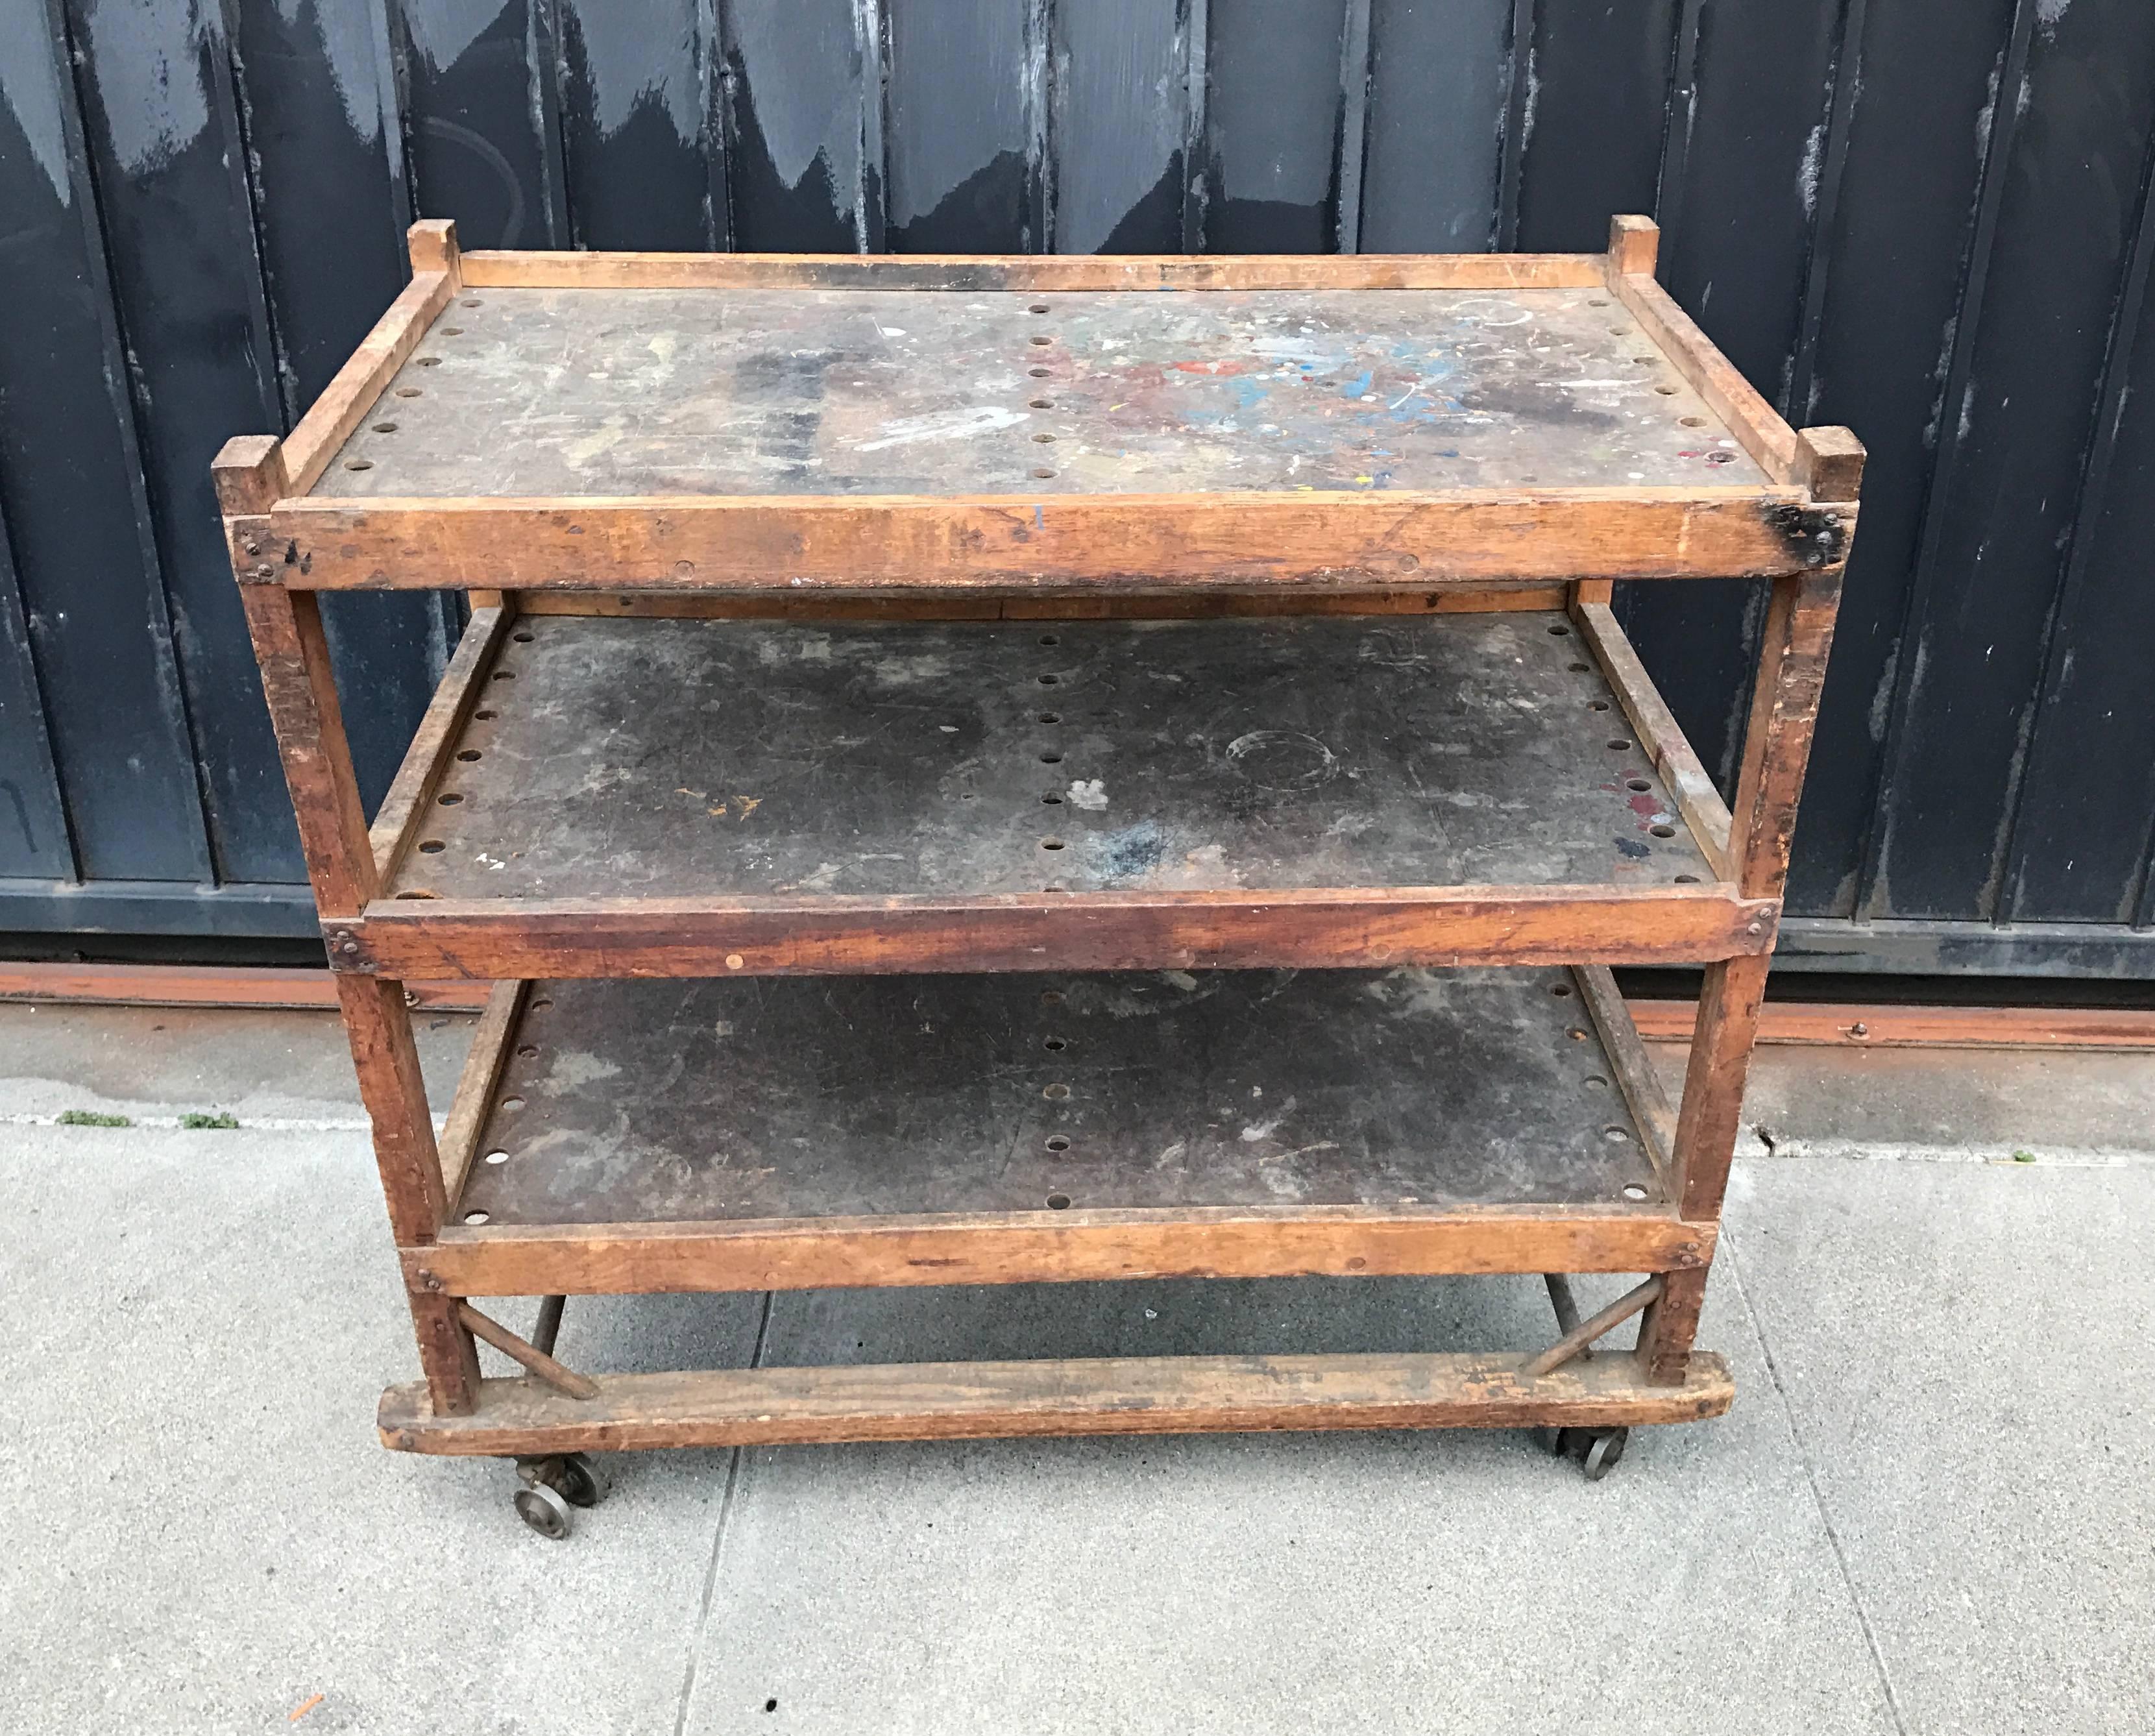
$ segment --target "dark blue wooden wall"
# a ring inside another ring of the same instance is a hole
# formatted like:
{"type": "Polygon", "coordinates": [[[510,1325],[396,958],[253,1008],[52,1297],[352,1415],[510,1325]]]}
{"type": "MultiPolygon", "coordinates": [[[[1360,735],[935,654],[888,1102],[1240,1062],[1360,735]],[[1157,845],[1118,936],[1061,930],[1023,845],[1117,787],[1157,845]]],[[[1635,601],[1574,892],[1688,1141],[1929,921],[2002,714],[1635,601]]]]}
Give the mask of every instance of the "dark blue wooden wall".
{"type": "MultiPolygon", "coordinates": [[[[227,434],[287,428],[397,289],[411,218],[453,215],[468,245],[568,248],[1300,251],[1599,248],[1611,211],[1656,213],[1669,289],[1792,421],[1849,422],[1871,447],[1870,485],[1799,843],[1789,954],[1844,967],[2155,976],[2155,392],[2134,387],[2155,366],[2149,182],[2155,121],[2155,5],[2117,0],[0,0],[0,930],[239,935],[309,932],[297,851],[212,507],[206,466],[227,434]]],[[[1738,586],[1633,586],[1620,607],[1708,762],[1729,770],[1760,599],[1738,586]]],[[[332,629],[364,780],[379,794],[457,628],[435,598],[333,598],[332,629]]]]}

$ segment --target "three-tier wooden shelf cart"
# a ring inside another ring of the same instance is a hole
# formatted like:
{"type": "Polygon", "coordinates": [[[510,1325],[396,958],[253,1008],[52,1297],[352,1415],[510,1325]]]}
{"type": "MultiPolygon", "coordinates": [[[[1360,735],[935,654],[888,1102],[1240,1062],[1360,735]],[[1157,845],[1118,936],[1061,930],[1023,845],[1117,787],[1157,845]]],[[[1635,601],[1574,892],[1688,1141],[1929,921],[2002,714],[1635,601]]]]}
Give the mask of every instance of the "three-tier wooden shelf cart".
{"type": "Polygon", "coordinates": [[[369,1114],[425,1379],[384,1395],[379,1426],[392,1448],[518,1459],[525,1516],[554,1535],[594,1493],[588,1451],[872,1438],[1291,1428],[1540,1426],[1603,1471],[1634,1426],[1717,1416],[1733,1394],[1722,1360],[1693,1349],[1860,481],[1862,449],[1844,429],[1790,430],[1655,283],[1653,225],[1620,218],[1605,256],[939,259],[459,252],[448,223],[415,228],[411,284],[289,438],[233,440],[216,465],[222,507],[369,1114]],[[1546,1349],[605,1373],[554,1357],[563,1298],[578,1294],[1211,1277],[1543,1273],[1559,1323],[1546,1349]],[[1613,581],[1753,578],[1772,593],[1733,807],[1702,769],[1610,612],[1613,581]],[[324,591],[464,588],[470,624],[371,829],[354,781],[318,607],[324,591]],[[1703,965],[1704,991],[1681,1104],[1667,1105],[1608,971],[1616,964],[1703,965]],[[420,1080],[402,985],[457,977],[495,985],[439,1136],[420,1080]],[[1639,1274],[1623,1299],[1582,1322],[1565,1277],[1639,1274]],[[527,1338],[469,1298],[544,1298],[527,1338]],[[527,1371],[483,1378],[475,1338],[527,1371]],[[1640,1314],[1636,1350],[1587,1347],[1640,1314]]]}

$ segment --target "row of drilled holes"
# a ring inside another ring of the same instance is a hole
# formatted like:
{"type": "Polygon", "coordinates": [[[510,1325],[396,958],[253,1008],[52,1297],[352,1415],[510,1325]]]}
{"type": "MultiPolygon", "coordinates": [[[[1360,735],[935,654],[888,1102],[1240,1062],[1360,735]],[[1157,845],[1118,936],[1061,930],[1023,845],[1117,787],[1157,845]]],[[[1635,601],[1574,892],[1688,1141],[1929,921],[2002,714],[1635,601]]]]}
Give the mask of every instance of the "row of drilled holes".
{"type": "MultiPolygon", "coordinates": [[[[374,467],[371,458],[354,458],[343,460],[343,469],[354,472],[364,472],[374,467]]],[[[370,424],[371,433],[385,435],[394,434],[400,426],[395,420],[384,420],[370,424]]],[[[454,339],[463,335],[464,328],[454,325],[435,327],[430,335],[454,339]]],[[[422,387],[406,386],[395,388],[394,397],[409,401],[424,396],[422,387]]],[[[424,369],[439,366],[442,358],[430,354],[414,357],[414,365],[424,369]]],[[[479,298],[468,298],[460,303],[463,307],[473,310],[484,305],[479,298]]]]}
{"type": "MultiPolygon", "coordinates": [[[[1649,827],[1651,835],[1660,839],[1671,839],[1677,836],[1674,826],[1665,823],[1656,823],[1649,827]]],[[[1651,791],[1652,784],[1643,777],[1627,778],[1625,786],[1630,791],[1641,793],[1651,791]]],[[[1635,744],[1627,738],[1610,738],[1606,744],[1610,751],[1623,752],[1630,750],[1635,744]]],[[[1593,666],[1584,661],[1572,661],[1569,667],[1572,673],[1591,673],[1593,666]]],[[[1547,632],[1554,637],[1569,637],[1572,629],[1560,623],[1550,625],[1547,632]]],[[[1610,702],[1598,699],[1589,702],[1589,710],[1605,714],[1610,708],[1610,702]]],[[[1672,877],[1674,884],[1698,884],[1697,875],[1679,873],[1672,877]]]]}
{"type": "MultiPolygon", "coordinates": [[[[1632,1136],[1626,1128],[1610,1123],[1603,1128],[1603,1136],[1610,1145],[1620,1145],[1630,1143],[1632,1136]]],[[[1648,1191],[1641,1183],[1626,1183],[1620,1190],[1623,1199],[1634,1203],[1644,1201],[1650,1196],[1648,1191]]],[[[1550,995],[1558,999],[1570,999],[1574,991],[1569,981],[1559,981],[1550,986],[1550,995]]],[[[1565,1036],[1574,1042],[1587,1042],[1589,1033],[1583,1025],[1569,1026],[1565,1036]]],[[[1586,1074],[1584,1083],[1589,1088],[1609,1089],[1610,1080],[1600,1073],[1586,1074]]]]}
{"type": "MultiPolygon", "coordinates": [[[[468,800],[462,791],[449,791],[439,792],[435,798],[437,807],[453,807],[463,805],[468,800]]],[[[447,848],[443,839],[423,838],[417,847],[422,854],[439,855],[447,848]]],[[[483,757],[480,749],[468,747],[458,750],[453,756],[458,762],[468,764],[477,762],[483,757]]],[[[493,721],[499,714],[495,709],[482,708],[473,712],[473,720],[481,722],[493,721]]],[[[515,679],[515,671],[499,668],[492,673],[491,680],[500,684],[515,679]]],[[[395,895],[402,899],[424,899],[435,895],[425,891],[405,890],[395,895]]],[[[509,636],[515,643],[532,643],[535,636],[529,631],[519,630],[509,636]]]]}

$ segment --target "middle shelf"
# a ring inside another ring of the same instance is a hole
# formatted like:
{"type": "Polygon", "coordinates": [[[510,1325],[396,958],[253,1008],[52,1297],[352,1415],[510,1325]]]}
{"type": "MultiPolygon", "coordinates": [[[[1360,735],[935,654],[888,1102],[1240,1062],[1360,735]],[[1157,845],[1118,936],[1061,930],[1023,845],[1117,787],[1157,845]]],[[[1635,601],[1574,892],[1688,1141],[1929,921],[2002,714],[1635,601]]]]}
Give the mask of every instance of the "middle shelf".
{"type": "Polygon", "coordinates": [[[1603,667],[1609,648],[1554,612],[1175,621],[809,622],[532,615],[504,621],[483,611],[376,831],[385,885],[358,922],[330,925],[341,961],[394,976],[513,976],[1426,964],[1498,960],[1701,961],[1767,948],[1775,912],[1723,879],[1663,775],[1673,755],[1705,787],[1682,740],[1641,740],[1639,694],[1620,694],[1603,667]]]}

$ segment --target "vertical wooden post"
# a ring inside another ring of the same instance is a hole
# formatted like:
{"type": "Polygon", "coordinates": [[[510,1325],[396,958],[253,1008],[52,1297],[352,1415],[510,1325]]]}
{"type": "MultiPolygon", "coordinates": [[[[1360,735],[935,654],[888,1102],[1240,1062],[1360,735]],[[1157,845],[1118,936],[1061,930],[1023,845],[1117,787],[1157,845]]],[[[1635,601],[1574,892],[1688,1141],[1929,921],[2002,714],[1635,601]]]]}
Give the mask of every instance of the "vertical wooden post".
{"type": "MultiPolygon", "coordinates": [[[[1837,609],[1842,571],[1837,567],[1775,580],[1760,657],[1732,821],[1730,857],[1740,890],[1746,898],[1780,898],[1784,888],[1797,812],[1837,609]]],[[[1722,1208],[1770,961],[1763,955],[1720,961],[1707,967],[1687,1072],[1672,1155],[1673,1185],[1679,1213],[1687,1220],[1717,1219],[1722,1208]]],[[[1650,1382],[1676,1385],[1683,1380],[1704,1289],[1705,1273],[1669,1273],[1669,1284],[1641,1327],[1641,1353],[1650,1382]]]]}
{"type": "MultiPolygon", "coordinates": [[[[376,872],[316,597],[278,584],[253,520],[266,513],[287,483],[283,456],[275,441],[252,439],[230,443],[217,460],[216,476],[243,601],[320,914],[325,920],[357,917],[378,889],[376,872]]],[[[447,1206],[431,1119],[401,983],[340,972],[336,981],[361,1092],[372,1124],[376,1153],[392,1229],[400,1247],[433,1241],[447,1206]]],[[[421,1359],[438,1411],[467,1414],[475,1404],[478,1368],[474,1343],[455,1315],[455,1298],[410,1291],[421,1359]]]]}

